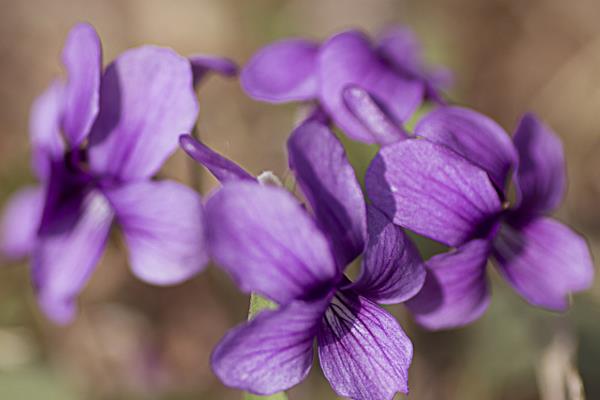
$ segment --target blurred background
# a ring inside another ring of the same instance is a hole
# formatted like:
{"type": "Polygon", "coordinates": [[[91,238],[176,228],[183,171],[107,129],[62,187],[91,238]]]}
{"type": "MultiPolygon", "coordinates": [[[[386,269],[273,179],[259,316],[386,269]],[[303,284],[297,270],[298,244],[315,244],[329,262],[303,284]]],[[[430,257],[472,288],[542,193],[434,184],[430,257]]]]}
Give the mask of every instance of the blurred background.
{"type": "MultiPolygon", "coordinates": [[[[511,133],[520,115],[529,109],[538,113],[563,139],[568,160],[569,192],[557,216],[587,236],[597,260],[600,255],[600,175],[600,3],[596,0],[565,1],[561,0],[426,0],[416,1],[368,0],[170,0],[52,0],[0,0],[0,189],[0,206],[21,186],[34,181],[29,168],[28,113],[31,102],[61,70],[59,55],[68,29],[78,21],[91,21],[102,38],[106,63],[127,48],[149,43],[173,47],[181,54],[205,53],[229,56],[241,64],[265,43],[292,35],[322,39],[342,29],[356,26],[373,34],[389,24],[403,23],[413,28],[424,42],[428,60],[449,66],[455,73],[456,85],[451,93],[453,100],[489,114],[511,133]]],[[[73,324],[61,328],[48,323],[37,309],[29,280],[27,263],[2,263],[0,270],[0,399],[90,400],[145,399],[170,400],[205,399],[240,399],[240,393],[223,387],[212,374],[208,363],[210,351],[227,329],[244,320],[249,302],[221,271],[213,267],[183,285],[166,288],[151,287],[132,279],[119,238],[115,236],[80,301],[80,315],[73,324]]],[[[575,297],[572,309],[563,316],[531,308],[516,296],[491,268],[494,296],[489,312],[470,327],[450,332],[428,333],[413,324],[401,305],[392,307],[415,344],[416,352],[410,378],[412,400],[474,399],[549,400],[580,399],[582,381],[589,399],[600,399],[600,287],[575,297]]],[[[284,144],[296,115],[296,105],[272,106],[245,98],[236,80],[211,77],[200,89],[200,137],[209,145],[256,173],[270,169],[280,176],[287,177],[284,144]]],[[[206,194],[216,183],[178,151],[167,164],[161,174],[188,183],[195,183],[206,194]]],[[[314,367],[309,379],[290,392],[290,399],[335,399],[319,369],[314,367]]],[[[353,159],[363,162],[369,151],[350,145],[353,159]]]]}

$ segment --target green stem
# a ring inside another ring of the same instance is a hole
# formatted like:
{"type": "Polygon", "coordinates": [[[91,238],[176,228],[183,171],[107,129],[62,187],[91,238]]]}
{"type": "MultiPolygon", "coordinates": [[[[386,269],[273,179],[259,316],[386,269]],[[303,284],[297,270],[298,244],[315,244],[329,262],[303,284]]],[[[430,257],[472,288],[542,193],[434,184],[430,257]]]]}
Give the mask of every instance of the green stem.
{"type": "MultiPolygon", "coordinates": [[[[258,295],[253,293],[251,294],[249,311],[248,316],[249,320],[253,318],[260,312],[267,309],[271,309],[276,308],[276,305],[270,301],[258,295]]],[[[287,396],[284,392],[280,392],[269,396],[261,396],[248,393],[244,393],[244,400],[287,400],[287,396]]]]}

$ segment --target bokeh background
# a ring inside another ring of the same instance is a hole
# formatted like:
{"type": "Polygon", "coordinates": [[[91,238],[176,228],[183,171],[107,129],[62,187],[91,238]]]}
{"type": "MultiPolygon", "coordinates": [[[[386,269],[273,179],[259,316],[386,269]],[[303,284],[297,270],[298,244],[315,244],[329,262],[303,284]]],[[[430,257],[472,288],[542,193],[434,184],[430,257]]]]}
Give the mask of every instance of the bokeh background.
{"type": "MultiPolygon", "coordinates": [[[[600,255],[600,5],[597,0],[513,0],[396,0],[103,0],[0,0],[0,205],[20,186],[34,181],[29,168],[28,115],[31,102],[61,70],[59,54],[68,29],[77,21],[90,21],[102,37],[106,63],[125,49],[147,43],[169,46],[185,55],[199,52],[226,55],[243,64],[262,44],[295,34],[320,39],[344,28],[358,27],[372,33],[389,24],[404,23],[413,28],[424,42],[428,59],[454,69],[456,81],[452,99],[491,115],[511,133],[520,115],[529,109],[538,113],[563,137],[570,179],[568,195],[557,216],[587,236],[597,260],[600,255]]],[[[131,278],[119,236],[115,236],[80,301],[80,316],[67,327],[52,326],[37,310],[29,281],[27,264],[2,262],[0,269],[0,399],[38,400],[121,399],[185,400],[190,399],[240,399],[240,393],[223,387],[212,374],[208,363],[210,351],[225,331],[245,318],[248,302],[221,271],[213,267],[183,285],[166,288],[150,287],[131,278]]],[[[563,316],[533,309],[521,300],[492,272],[494,298],[488,313],[470,327],[450,332],[428,333],[414,325],[401,306],[391,307],[415,343],[416,353],[410,376],[412,400],[478,399],[545,400],[580,399],[582,382],[589,399],[600,399],[600,287],[575,297],[572,309],[563,316]]],[[[200,136],[208,144],[256,173],[269,169],[289,180],[283,148],[298,109],[295,105],[276,106],[255,102],[244,96],[236,80],[213,77],[200,88],[200,136]]],[[[167,164],[161,174],[199,187],[206,194],[216,183],[178,151],[167,164]]],[[[314,368],[308,380],[290,392],[290,399],[335,399],[318,368],[314,368]]],[[[352,157],[360,166],[370,152],[351,144],[352,157]]]]}

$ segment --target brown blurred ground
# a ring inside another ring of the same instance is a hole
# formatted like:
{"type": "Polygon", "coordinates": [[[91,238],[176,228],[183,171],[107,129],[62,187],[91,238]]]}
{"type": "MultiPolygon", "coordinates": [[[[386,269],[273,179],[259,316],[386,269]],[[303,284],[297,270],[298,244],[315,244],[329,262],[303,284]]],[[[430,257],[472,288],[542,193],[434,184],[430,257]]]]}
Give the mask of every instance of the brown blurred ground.
{"type": "MultiPolygon", "coordinates": [[[[595,254],[600,254],[600,65],[600,4],[595,0],[568,2],[561,0],[423,0],[419,1],[343,0],[246,1],[242,0],[114,0],[96,1],[52,0],[0,1],[0,205],[18,187],[30,181],[27,131],[29,104],[61,70],[57,57],[68,29],[79,20],[93,23],[103,40],[105,63],[127,48],[147,43],[171,46],[184,55],[198,52],[227,55],[242,63],[261,45],[284,36],[303,35],[318,39],[344,28],[359,27],[372,32],[389,23],[403,22],[414,28],[424,40],[429,58],[455,69],[457,84],[452,97],[492,116],[511,132],[522,111],[534,110],[562,136],[567,154],[570,183],[568,196],[557,216],[587,236],[595,254]]],[[[244,319],[247,303],[224,274],[214,267],[182,286],[156,289],[133,280],[128,270],[117,234],[81,301],[81,315],[73,325],[62,329],[48,324],[36,309],[28,281],[26,265],[6,265],[0,271],[0,399],[238,399],[238,392],[223,388],[210,372],[208,359],[211,348],[228,328],[244,319]]],[[[494,300],[487,315],[471,327],[449,333],[427,333],[412,324],[400,306],[394,308],[415,343],[416,355],[411,372],[411,398],[421,400],[472,399],[563,400],[556,386],[564,376],[576,387],[578,374],[568,367],[572,348],[590,400],[600,398],[600,288],[576,297],[573,309],[563,317],[532,309],[520,300],[494,275],[494,300]]],[[[207,143],[256,173],[268,169],[285,176],[284,142],[295,116],[293,106],[275,106],[253,102],[244,96],[236,81],[213,78],[200,89],[200,134],[207,143]]],[[[326,399],[334,397],[316,367],[309,380],[292,391],[291,399],[326,399]]],[[[180,152],[164,168],[164,175],[191,183],[190,164],[180,152]]],[[[203,173],[202,184],[204,194],[215,182],[203,173]]]]}

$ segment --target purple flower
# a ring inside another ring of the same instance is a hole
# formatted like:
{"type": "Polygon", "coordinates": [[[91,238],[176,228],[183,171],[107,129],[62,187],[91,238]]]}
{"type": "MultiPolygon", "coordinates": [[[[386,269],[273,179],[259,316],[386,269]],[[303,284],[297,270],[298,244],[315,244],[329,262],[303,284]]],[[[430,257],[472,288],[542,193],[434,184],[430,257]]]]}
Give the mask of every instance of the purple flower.
{"type": "Polygon", "coordinates": [[[244,89],[252,98],[277,103],[281,102],[317,100],[337,125],[351,138],[368,143],[389,143],[391,139],[370,133],[360,115],[355,115],[356,108],[348,104],[343,91],[353,88],[360,90],[383,110],[398,125],[409,118],[426,97],[441,100],[438,90],[448,85],[442,75],[450,75],[442,70],[428,71],[424,64],[419,45],[413,33],[406,28],[395,28],[385,32],[374,46],[361,31],[351,30],[334,35],[322,44],[298,38],[279,41],[263,48],[250,60],[241,73],[241,82],[244,89]]]}
{"type": "Polygon", "coordinates": [[[489,292],[485,269],[488,258],[492,258],[500,273],[523,298],[533,305],[553,310],[564,310],[568,307],[567,296],[591,286],[594,273],[591,257],[585,240],[566,226],[546,216],[562,201],[566,183],[562,145],[557,136],[534,116],[530,114],[523,117],[512,140],[500,126],[490,119],[471,110],[455,107],[443,107],[429,114],[420,121],[414,131],[422,138],[407,140],[382,148],[369,168],[366,179],[367,192],[373,203],[397,224],[455,248],[450,252],[435,256],[427,262],[428,272],[423,290],[408,303],[418,322],[430,329],[450,328],[467,324],[482,315],[489,303],[489,292]],[[506,181],[510,170],[515,170],[513,182],[517,190],[517,200],[508,206],[506,181]]]}
{"type": "Polygon", "coordinates": [[[407,375],[412,356],[412,344],[394,318],[377,305],[403,302],[416,294],[424,282],[425,272],[420,256],[408,237],[379,211],[366,205],[359,184],[339,142],[323,123],[313,120],[300,124],[288,141],[290,165],[309,205],[310,213],[289,193],[280,187],[260,185],[245,171],[189,137],[181,138],[186,151],[224,181],[223,187],[211,196],[206,204],[207,240],[212,258],[229,273],[243,291],[257,293],[277,303],[279,308],[261,312],[256,318],[231,330],[212,353],[213,370],[226,385],[259,394],[270,394],[288,389],[304,379],[312,366],[313,344],[316,337],[320,363],[326,377],[339,395],[359,399],[391,399],[397,391],[408,392],[407,375]],[[354,283],[344,276],[344,268],[362,253],[362,273],[354,283]]]}
{"type": "MultiPolygon", "coordinates": [[[[41,307],[50,318],[59,323],[69,322],[75,314],[75,298],[87,282],[105,247],[113,220],[120,224],[129,252],[129,261],[135,275],[145,281],[156,284],[172,284],[185,280],[202,269],[208,260],[203,241],[204,235],[202,202],[197,193],[183,185],[169,180],[156,181],[151,179],[177,146],[179,132],[191,130],[197,117],[198,107],[193,87],[193,76],[191,62],[169,49],[147,46],[126,51],[103,71],[100,40],[91,25],[80,24],[71,29],[61,56],[68,74],[66,81],[58,80],[34,103],[31,119],[31,135],[34,169],[41,183],[40,187],[26,189],[15,196],[7,208],[3,221],[3,251],[11,257],[32,256],[34,284],[41,307]]],[[[195,70],[215,60],[206,58],[193,61],[195,70]]]]}

